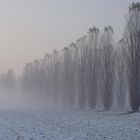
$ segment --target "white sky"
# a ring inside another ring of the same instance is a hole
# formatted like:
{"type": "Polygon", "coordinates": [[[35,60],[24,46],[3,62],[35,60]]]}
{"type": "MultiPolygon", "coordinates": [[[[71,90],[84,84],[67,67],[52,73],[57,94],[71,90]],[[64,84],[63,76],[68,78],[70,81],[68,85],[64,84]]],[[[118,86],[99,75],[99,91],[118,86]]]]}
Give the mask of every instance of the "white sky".
{"type": "Polygon", "coordinates": [[[94,25],[102,29],[107,25],[111,25],[114,29],[115,35],[118,41],[121,37],[123,32],[124,24],[124,17],[128,10],[128,7],[131,2],[137,0],[0,0],[0,73],[5,71],[10,68],[14,69],[17,73],[21,73],[23,67],[25,63],[33,60],[42,58],[46,52],[51,53],[54,48],[59,50],[87,33],[88,28],[94,25]]]}

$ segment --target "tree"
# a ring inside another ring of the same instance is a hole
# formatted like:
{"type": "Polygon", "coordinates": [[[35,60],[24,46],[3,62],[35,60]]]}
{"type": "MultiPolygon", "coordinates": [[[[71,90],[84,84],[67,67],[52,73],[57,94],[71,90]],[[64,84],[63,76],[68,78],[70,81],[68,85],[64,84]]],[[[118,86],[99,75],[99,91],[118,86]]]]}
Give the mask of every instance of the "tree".
{"type": "Polygon", "coordinates": [[[70,106],[71,94],[70,83],[71,85],[70,81],[71,77],[70,73],[71,75],[71,56],[70,49],[69,47],[65,47],[63,50],[63,60],[62,69],[63,73],[62,76],[62,80],[63,86],[62,84],[63,92],[62,90],[63,94],[63,101],[65,106],[68,107],[70,106]]]}
{"type": "Polygon", "coordinates": [[[86,78],[87,80],[86,69],[87,69],[86,66],[87,65],[86,58],[87,42],[86,36],[85,36],[81,37],[81,38],[77,40],[76,45],[78,48],[78,55],[77,70],[77,82],[79,97],[79,102],[78,100],[79,106],[80,108],[84,108],[86,104],[86,88],[87,82],[86,78]]]}
{"type": "Polygon", "coordinates": [[[107,110],[111,108],[112,103],[112,99],[113,95],[112,96],[113,84],[113,79],[114,58],[113,49],[114,45],[113,38],[113,30],[111,26],[107,27],[105,27],[104,30],[103,34],[101,36],[101,47],[102,55],[101,53],[102,63],[102,86],[103,90],[102,88],[103,96],[103,103],[105,110],[107,110]]]}
{"type": "Polygon", "coordinates": [[[115,91],[117,92],[114,94],[117,94],[117,98],[118,104],[120,108],[123,108],[125,104],[125,100],[127,95],[126,95],[128,87],[128,83],[127,74],[128,70],[126,64],[126,57],[127,55],[126,44],[124,40],[125,39],[121,39],[118,43],[116,48],[115,49],[115,65],[116,63],[115,68],[115,80],[114,78],[115,82],[116,86],[115,85],[116,89],[115,91]]]}
{"type": "Polygon", "coordinates": [[[140,3],[132,3],[129,8],[129,12],[128,12],[126,28],[125,33],[125,37],[124,37],[127,44],[127,48],[128,54],[127,63],[129,71],[128,75],[129,79],[129,85],[130,99],[132,110],[133,112],[137,112],[139,108],[140,104],[140,3]]]}
{"type": "Polygon", "coordinates": [[[98,69],[98,51],[99,35],[99,29],[95,27],[91,28],[90,28],[88,33],[88,37],[89,37],[86,57],[87,61],[86,64],[87,74],[86,74],[88,86],[88,101],[90,108],[94,109],[97,101],[97,89],[98,73],[97,75],[98,69]]]}
{"type": "Polygon", "coordinates": [[[52,92],[52,98],[54,102],[55,103],[56,103],[58,99],[56,98],[58,98],[59,88],[59,74],[60,70],[59,59],[59,55],[57,50],[54,50],[52,56],[51,61],[52,59],[52,65],[51,74],[51,78],[52,84],[51,82],[52,92]]]}

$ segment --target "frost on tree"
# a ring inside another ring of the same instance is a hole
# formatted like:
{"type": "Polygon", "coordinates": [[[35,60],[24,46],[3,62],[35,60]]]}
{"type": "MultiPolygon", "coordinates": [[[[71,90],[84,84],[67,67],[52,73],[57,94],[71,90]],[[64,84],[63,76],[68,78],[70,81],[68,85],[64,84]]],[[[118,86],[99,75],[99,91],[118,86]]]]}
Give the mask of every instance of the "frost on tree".
{"type": "Polygon", "coordinates": [[[54,104],[56,106],[60,104],[63,107],[74,108],[76,104],[76,106],[80,108],[87,108],[96,109],[99,105],[103,107],[102,109],[109,110],[115,103],[118,108],[123,109],[126,104],[126,99],[128,102],[128,92],[130,96],[130,103],[133,111],[138,111],[140,103],[140,48],[140,3],[133,3],[130,7],[127,17],[127,21],[124,36],[119,42],[115,43],[114,38],[113,28],[110,26],[106,26],[103,31],[99,31],[95,26],[89,29],[88,33],[84,36],[79,38],[76,42],[71,44],[59,51],[55,50],[50,54],[46,53],[45,57],[40,60],[36,60],[31,63],[29,63],[25,66],[22,78],[23,88],[25,92],[36,94],[39,96],[42,95],[46,98],[46,102],[54,104]]]}
{"type": "Polygon", "coordinates": [[[127,18],[127,23],[125,33],[125,40],[127,44],[128,53],[128,57],[127,62],[129,71],[128,75],[129,79],[129,85],[130,99],[132,110],[135,111],[133,112],[138,111],[140,103],[140,68],[140,3],[132,3],[132,4],[129,8],[129,12],[127,18]]]}
{"type": "Polygon", "coordinates": [[[103,103],[104,107],[106,110],[110,109],[110,108],[112,104],[112,100],[113,94],[112,96],[113,86],[113,79],[114,65],[114,61],[113,48],[114,50],[113,45],[114,45],[113,38],[113,31],[112,27],[108,26],[110,27],[106,27],[105,26],[104,31],[101,37],[101,47],[102,53],[101,51],[102,65],[102,85],[103,91],[102,89],[103,95],[103,103]]]}

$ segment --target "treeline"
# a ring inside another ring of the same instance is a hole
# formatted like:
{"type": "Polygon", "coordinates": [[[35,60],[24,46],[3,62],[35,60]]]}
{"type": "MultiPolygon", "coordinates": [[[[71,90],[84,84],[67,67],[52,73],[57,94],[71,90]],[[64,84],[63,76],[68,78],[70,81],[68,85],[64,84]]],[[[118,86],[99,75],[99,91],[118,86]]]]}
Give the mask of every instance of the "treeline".
{"type": "Polygon", "coordinates": [[[93,110],[98,104],[102,104],[105,110],[109,110],[111,107],[115,99],[117,103],[120,108],[124,108],[127,96],[130,95],[130,104],[133,111],[138,111],[140,103],[140,49],[140,3],[132,3],[129,8],[129,11],[126,17],[126,26],[123,38],[117,43],[115,43],[114,38],[114,34],[112,26],[105,27],[103,31],[99,31],[97,27],[90,28],[86,36],[84,36],[77,40],[76,43],[72,43],[67,47],[60,51],[54,50],[52,54],[45,53],[47,54],[40,60],[35,60],[34,62],[26,64],[23,75],[23,89],[27,92],[42,94],[46,95],[47,99],[51,101],[56,104],[60,101],[64,107],[73,107],[76,102],[80,108],[84,108],[88,106],[93,110]]]}
{"type": "Polygon", "coordinates": [[[131,108],[135,112],[139,110],[140,102],[140,3],[132,3],[129,8],[128,13],[126,17],[126,25],[123,37],[120,41],[116,43],[114,37],[114,32],[112,27],[110,26],[105,27],[103,31],[101,31],[96,27],[90,28],[86,36],[84,36],[79,39],[74,43],[71,44],[60,51],[54,50],[52,54],[47,54],[40,60],[36,60],[31,63],[27,63],[24,68],[22,77],[21,78],[22,84],[22,88],[25,93],[31,93],[35,96],[41,96],[46,98],[46,102],[51,102],[57,106],[61,104],[61,106],[71,108],[77,105],[80,108],[84,108],[88,107],[94,109],[98,106],[103,106],[104,110],[109,110],[113,105],[116,101],[117,106],[122,109],[125,107],[129,95],[130,104],[131,108]]]}

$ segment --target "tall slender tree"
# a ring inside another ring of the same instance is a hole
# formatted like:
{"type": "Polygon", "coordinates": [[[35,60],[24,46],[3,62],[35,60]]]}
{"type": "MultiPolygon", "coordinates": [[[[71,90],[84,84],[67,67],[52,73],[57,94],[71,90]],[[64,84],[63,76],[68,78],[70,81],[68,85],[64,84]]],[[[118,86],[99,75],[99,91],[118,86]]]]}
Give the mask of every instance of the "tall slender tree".
{"type": "Polygon", "coordinates": [[[104,30],[103,34],[101,36],[101,47],[102,55],[101,53],[102,61],[102,83],[103,81],[102,85],[103,91],[102,89],[103,95],[103,103],[105,110],[109,110],[111,107],[112,103],[112,99],[113,95],[112,96],[113,88],[113,80],[114,64],[114,57],[113,50],[114,46],[112,45],[114,45],[113,38],[113,30],[111,26],[107,27],[105,27],[104,30]]]}
{"type": "Polygon", "coordinates": [[[124,37],[127,44],[128,54],[127,62],[129,71],[128,75],[129,77],[129,85],[130,99],[132,110],[133,112],[137,112],[139,108],[140,104],[140,3],[132,3],[129,8],[129,11],[127,17],[127,21],[125,33],[125,37],[124,37]]]}

